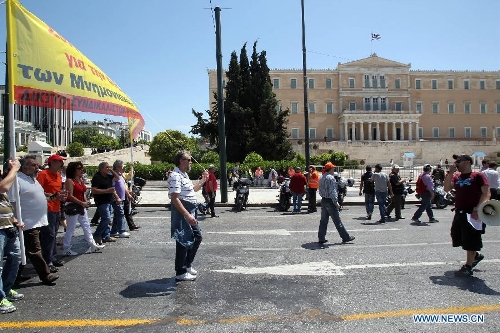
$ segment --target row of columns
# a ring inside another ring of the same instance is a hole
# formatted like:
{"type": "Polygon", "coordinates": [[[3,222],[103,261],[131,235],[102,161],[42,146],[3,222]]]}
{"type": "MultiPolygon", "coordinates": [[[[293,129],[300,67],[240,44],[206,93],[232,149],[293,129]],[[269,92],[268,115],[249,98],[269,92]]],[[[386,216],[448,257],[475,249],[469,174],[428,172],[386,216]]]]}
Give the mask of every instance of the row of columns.
{"type": "MultiPolygon", "coordinates": [[[[419,140],[419,123],[410,121],[402,121],[398,122],[394,121],[383,121],[384,129],[384,141],[393,140],[393,141],[397,140],[397,129],[396,124],[400,122],[400,140],[404,140],[405,136],[404,127],[404,123],[408,124],[408,139],[409,141],[413,140],[412,125],[416,126],[415,127],[415,140],[419,140]],[[388,124],[392,122],[392,138],[389,138],[388,131],[388,124]]],[[[356,141],[356,127],[359,126],[359,140],[364,142],[365,138],[364,131],[364,126],[366,122],[368,125],[368,136],[367,140],[372,142],[372,125],[374,122],[370,121],[369,122],[361,121],[344,121],[344,141],[349,141],[349,123],[351,123],[352,141],[356,141]]],[[[381,138],[380,126],[381,122],[375,122],[376,129],[376,140],[380,142],[381,138]]]]}

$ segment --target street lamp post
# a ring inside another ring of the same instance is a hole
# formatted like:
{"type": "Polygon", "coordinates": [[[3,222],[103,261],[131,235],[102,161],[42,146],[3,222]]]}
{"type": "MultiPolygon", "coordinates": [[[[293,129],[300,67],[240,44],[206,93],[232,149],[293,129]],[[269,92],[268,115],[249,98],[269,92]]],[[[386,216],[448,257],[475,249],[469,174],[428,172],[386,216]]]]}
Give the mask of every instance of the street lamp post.
{"type": "Polygon", "coordinates": [[[309,115],[308,107],[307,84],[306,58],[305,32],[304,6],[304,0],[301,0],[302,25],[302,39],[303,61],[303,75],[304,97],[304,110],[305,132],[305,146],[304,144],[305,152],[306,166],[310,165],[309,139],[309,124],[308,113],[309,115]]]}

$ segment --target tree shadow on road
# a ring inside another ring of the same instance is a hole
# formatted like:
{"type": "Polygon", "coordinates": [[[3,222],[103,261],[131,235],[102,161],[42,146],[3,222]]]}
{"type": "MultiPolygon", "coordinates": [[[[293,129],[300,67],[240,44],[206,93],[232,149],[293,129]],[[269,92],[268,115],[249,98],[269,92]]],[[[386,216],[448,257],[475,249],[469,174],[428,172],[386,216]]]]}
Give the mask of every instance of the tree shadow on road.
{"type": "Polygon", "coordinates": [[[168,296],[175,292],[177,284],[174,277],[170,278],[165,278],[146,281],[137,282],[133,282],[120,292],[120,295],[126,298],[156,297],[163,296],[168,296]]]}
{"type": "Polygon", "coordinates": [[[474,276],[464,277],[455,277],[455,271],[447,271],[441,276],[430,276],[429,278],[434,284],[443,285],[453,286],[465,291],[473,292],[478,294],[499,296],[500,292],[493,289],[486,285],[485,281],[479,278],[474,276]]]}

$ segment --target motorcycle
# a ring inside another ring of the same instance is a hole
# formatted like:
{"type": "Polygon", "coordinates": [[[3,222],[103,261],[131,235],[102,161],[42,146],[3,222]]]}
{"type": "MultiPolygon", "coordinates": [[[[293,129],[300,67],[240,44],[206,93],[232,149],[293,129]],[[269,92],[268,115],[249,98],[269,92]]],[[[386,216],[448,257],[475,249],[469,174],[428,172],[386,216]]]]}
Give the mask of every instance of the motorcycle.
{"type": "MultiPolygon", "coordinates": [[[[446,197],[447,195],[444,189],[442,182],[439,180],[435,180],[434,183],[434,197],[432,201],[431,200],[431,204],[434,204],[438,209],[442,209],[446,208],[449,202],[448,201],[446,197]]],[[[420,200],[422,198],[417,193],[416,198],[420,200]]]]}
{"type": "Polygon", "coordinates": [[[134,177],[133,182],[129,181],[128,180],[129,189],[131,192],[132,199],[130,203],[131,205],[131,209],[130,214],[133,215],[137,214],[138,212],[136,208],[137,204],[142,200],[141,193],[142,189],[146,184],[146,180],[140,177],[134,177]]]}
{"type": "Polygon", "coordinates": [[[233,182],[233,189],[235,192],[235,207],[237,212],[239,212],[243,209],[246,209],[248,199],[249,191],[249,185],[253,182],[248,178],[243,178],[239,177],[241,178],[236,178],[233,182]]]}
{"type": "Polygon", "coordinates": [[[291,205],[291,200],[292,196],[291,192],[289,188],[290,179],[285,177],[281,183],[279,190],[279,200],[278,198],[279,203],[279,207],[280,211],[288,211],[291,205]]]}

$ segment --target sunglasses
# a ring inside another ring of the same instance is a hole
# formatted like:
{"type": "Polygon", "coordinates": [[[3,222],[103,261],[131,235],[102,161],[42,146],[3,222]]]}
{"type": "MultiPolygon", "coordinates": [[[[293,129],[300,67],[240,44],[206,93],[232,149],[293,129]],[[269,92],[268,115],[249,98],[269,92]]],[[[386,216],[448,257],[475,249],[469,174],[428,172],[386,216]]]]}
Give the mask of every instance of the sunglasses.
{"type": "Polygon", "coordinates": [[[191,159],[184,158],[181,160],[187,160],[185,161],[191,162],[191,159]]]}

